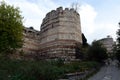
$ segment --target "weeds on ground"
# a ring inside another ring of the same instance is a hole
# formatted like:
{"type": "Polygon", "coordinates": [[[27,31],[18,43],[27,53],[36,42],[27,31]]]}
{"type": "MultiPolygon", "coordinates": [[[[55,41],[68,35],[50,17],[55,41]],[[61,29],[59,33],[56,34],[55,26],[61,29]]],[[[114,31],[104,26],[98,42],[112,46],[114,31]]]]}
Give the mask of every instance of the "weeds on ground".
{"type": "Polygon", "coordinates": [[[61,60],[57,60],[43,61],[31,61],[19,60],[15,60],[0,58],[0,80],[55,80],[61,78],[67,73],[75,72],[79,72],[92,69],[92,68],[96,68],[98,65],[98,63],[94,62],[74,62],[63,64],[65,63],[61,60]]]}

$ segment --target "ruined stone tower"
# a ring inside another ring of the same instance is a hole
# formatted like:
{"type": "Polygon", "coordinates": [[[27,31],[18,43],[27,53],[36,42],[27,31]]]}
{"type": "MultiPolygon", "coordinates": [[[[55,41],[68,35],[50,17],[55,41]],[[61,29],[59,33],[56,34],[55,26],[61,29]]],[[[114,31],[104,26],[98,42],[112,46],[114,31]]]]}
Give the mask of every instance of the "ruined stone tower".
{"type": "Polygon", "coordinates": [[[80,21],[80,17],[78,13],[73,9],[71,9],[65,8],[64,11],[62,7],[60,7],[55,10],[50,11],[52,12],[47,13],[46,17],[44,18],[42,23],[41,26],[40,36],[38,37],[40,37],[39,54],[40,54],[46,58],[57,58],[61,57],[59,58],[69,59],[73,59],[75,58],[76,50],[76,44],[82,44],[81,28],[80,21]]]}

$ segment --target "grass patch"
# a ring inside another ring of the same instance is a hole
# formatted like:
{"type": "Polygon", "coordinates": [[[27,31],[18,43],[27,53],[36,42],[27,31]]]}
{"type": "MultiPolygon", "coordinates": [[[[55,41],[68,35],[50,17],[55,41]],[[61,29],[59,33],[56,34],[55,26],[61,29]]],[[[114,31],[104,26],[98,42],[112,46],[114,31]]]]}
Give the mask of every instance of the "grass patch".
{"type": "Polygon", "coordinates": [[[2,59],[0,59],[0,80],[55,80],[63,77],[65,75],[63,74],[74,72],[84,72],[86,70],[90,70],[90,69],[98,67],[98,63],[94,62],[73,62],[64,64],[61,60],[57,60],[43,61],[32,61],[18,60],[2,59]]]}

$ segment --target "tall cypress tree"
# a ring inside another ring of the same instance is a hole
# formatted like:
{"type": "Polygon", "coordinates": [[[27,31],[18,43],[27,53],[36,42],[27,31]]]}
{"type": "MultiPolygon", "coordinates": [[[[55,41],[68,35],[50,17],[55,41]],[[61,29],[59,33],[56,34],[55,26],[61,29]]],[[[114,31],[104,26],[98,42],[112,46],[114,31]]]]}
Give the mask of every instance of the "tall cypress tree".
{"type": "Polygon", "coordinates": [[[117,47],[116,52],[116,57],[119,61],[120,63],[120,21],[119,24],[118,22],[119,28],[117,32],[117,46],[116,49],[117,47]]]}

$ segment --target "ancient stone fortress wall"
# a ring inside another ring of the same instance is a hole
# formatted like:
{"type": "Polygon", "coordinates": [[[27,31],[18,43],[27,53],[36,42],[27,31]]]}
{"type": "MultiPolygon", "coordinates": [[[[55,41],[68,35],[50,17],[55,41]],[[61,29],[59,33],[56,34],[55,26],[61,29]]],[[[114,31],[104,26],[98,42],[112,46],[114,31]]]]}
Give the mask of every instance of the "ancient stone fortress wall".
{"type": "Polygon", "coordinates": [[[50,11],[52,12],[47,13],[46,17],[44,18],[42,23],[41,25],[41,29],[39,39],[40,39],[39,54],[41,54],[41,56],[43,56],[47,58],[56,58],[60,57],[61,59],[61,57],[67,59],[74,59],[75,57],[76,49],[75,51],[76,43],[78,43],[82,44],[81,28],[80,23],[80,17],[78,13],[73,9],[64,8],[66,9],[64,9],[61,7],[60,7],[55,10],[50,11]]]}
{"type": "Polygon", "coordinates": [[[23,37],[24,42],[23,47],[22,49],[27,56],[30,55],[32,56],[33,55],[39,50],[39,42],[40,44],[39,39],[39,31],[34,30],[32,27],[30,28],[25,28],[24,31],[23,35],[24,33],[24,39],[23,37]]]}
{"type": "Polygon", "coordinates": [[[104,38],[97,41],[100,41],[107,50],[107,53],[112,53],[114,44],[113,38],[108,36],[107,38],[104,38]]]}

